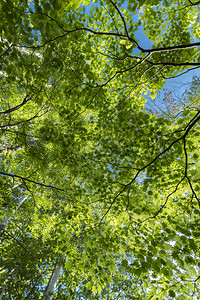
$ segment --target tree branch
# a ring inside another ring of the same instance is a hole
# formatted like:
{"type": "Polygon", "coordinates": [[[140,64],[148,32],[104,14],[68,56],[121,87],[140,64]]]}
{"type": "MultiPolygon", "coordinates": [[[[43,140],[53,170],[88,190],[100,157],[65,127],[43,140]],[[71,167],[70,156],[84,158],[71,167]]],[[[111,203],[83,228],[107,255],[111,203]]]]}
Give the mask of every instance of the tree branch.
{"type": "Polygon", "coordinates": [[[16,178],[21,180],[23,181],[27,181],[31,183],[32,183],[45,187],[50,188],[56,190],[62,191],[66,191],[66,190],[50,185],[39,182],[29,179],[29,178],[18,175],[8,173],[4,172],[1,172],[0,170],[0,175],[11,177],[14,179],[16,179],[16,178]]]}
{"type": "MultiPolygon", "coordinates": [[[[192,120],[194,120],[192,122],[190,121],[188,125],[187,125],[185,129],[185,133],[179,138],[174,141],[165,149],[162,152],[155,156],[155,158],[147,164],[138,170],[136,174],[132,180],[127,184],[125,184],[123,188],[117,194],[114,198],[109,207],[101,219],[98,225],[99,226],[102,222],[111,209],[117,198],[125,191],[127,187],[131,186],[132,184],[143,170],[147,169],[150,166],[161,156],[168,151],[177,143],[182,140],[184,140],[189,132],[198,121],[200,118],[200,112],[198,112],[192,120]]],[[[166,204],[167,198],[164,204],[160,209],[154,216],[156,216],[160,211],[166,204]]],[[[184,174],[184,176],[178,184],[179,185],[183,180],[186,176],[184,174]]],[[[194,190],[193,190],[192,186],[190,186],[192,190],[194,195],[196,195],[194,190]]],[[[173,193],[176,191],[176,190],[172,192],[168,197],[173,193]]],[[[199,200],[197,197],[196,199],[199,201],[199,200]]],[[[154,217],[149,217],[152,218],[154,217]]]]}
{"type": "Polygon", "coordinates": [[[191,62],[180,63],[170,62],[166,62],[154,63],[148,60],[147,61],[147,62],[155,66],[160,66],[158,65],[167,66],[197,66],[197,68],[200,67],[200,61],[199,63],[191,62]]]}
{"type": "Polygon", "coordinates": [[[194,6],[200,4],[200,1],[198,1],[195,3],[194,4],[191,0],[187,0],[191,3],[190,4],[194,6]]]}
{"type": "Polygon", "coordinates": [[[12,124],[4,125],[0,125],[0,127],[1,129],[6,128],[8,128],[20,125],[33,120],[33,119],[42,117],[43,116],[50,111],[48,111],[48,110],[40,115],[38,115],[43,108],[36,114],[36,115],[29,119],[22,121],[17,122],[12,124]]]}
{"type": "Polygon", "coordinates": [[[27,102],[31,100],[31,97],[28,95],[26,95],[26,96],[21,104],[18,105],[5,111],[1,112],[0,111],[0,115],[5,114],[7,114],[17,110],[27,103],[27,102]]]}
{"type": "Polygon", "coordinates": [[[109,0],[115,8],[120,16],[120,18],[121,18],[124,25],[124,27],[127,37],[129,37],[129,36],[126,24],[125,20],[120,11],[116,4],[111,0],[109,0]]]}

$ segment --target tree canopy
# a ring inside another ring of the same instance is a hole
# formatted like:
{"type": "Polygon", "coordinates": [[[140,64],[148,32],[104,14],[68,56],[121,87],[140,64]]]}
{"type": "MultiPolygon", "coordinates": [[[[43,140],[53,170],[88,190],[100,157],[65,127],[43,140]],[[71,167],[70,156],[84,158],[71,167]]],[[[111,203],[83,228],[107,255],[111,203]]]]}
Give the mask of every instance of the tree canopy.
{"type": "Polygon", "coordinates": [[[65,0],[2,0],[0,4],[1,17],[0,54],[1,69],[0,74],[1,101],[0,112],[0,204],[1,212],[0,299],[200,299],[199,231],[200,191],[200,156],[199,141],[200,99],[199,76],[196,76],[177,104],[171,97],[171,91],[165,93],[163,114],[148,108],[148,97],[156,104],[159,91],[163,89],[166,81],[194,71],[198,72],[200,67],[199,1],[181,0],[164,1],[152,0],[145,1],[127,0],[83,1],[65,0]]]}

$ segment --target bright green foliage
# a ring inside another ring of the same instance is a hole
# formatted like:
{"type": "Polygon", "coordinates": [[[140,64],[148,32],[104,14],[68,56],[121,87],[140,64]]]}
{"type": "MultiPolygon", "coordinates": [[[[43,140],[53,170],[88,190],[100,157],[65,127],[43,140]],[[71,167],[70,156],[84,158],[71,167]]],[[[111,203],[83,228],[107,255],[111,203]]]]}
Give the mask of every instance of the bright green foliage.
{"type": "Polygon", "coordinates": [[[199,76],[195,77],[192,84],[184,94],[176,116],[170,117],[146,110],[147,95],[156,101],[157,92],[162,89],[167,79],[200,67],[198,18],[199,14],[198,4],[190,1],[110,1],[86,1],[6,0],[1,2],[0,41],[1,57],[0,90],[1,96],[0,119],[0,206],[1,212],[0,299],[51,299],[47,292],[56,269],[62,266],[54,293],[54,299],[199,299],[199,242],[200,174],[199,123],[200,118],[199,103],[199,76]],[[142,25],[152,47],[145,47],[142,39],[135,39],[142,25]]]}

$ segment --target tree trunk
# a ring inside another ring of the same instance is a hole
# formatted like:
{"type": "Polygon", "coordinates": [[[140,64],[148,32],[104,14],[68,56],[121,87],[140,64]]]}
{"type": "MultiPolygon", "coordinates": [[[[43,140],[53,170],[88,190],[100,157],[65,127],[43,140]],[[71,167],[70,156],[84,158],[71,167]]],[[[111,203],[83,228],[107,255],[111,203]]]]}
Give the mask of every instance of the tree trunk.
{"type": "Polygon", "coordinates": [[[56,265],[53,270],[51,274],[50,278],[44,293],[42,300],[51,300],[53,296],[59,276],[62,270],[62,266],[60,264],[56,264],[56,265]]]}
{"type": "MultiPolygon", "coordinates": [[[[8,226],[11,216],[10,218],[10,214],[8,214],[6,218],[5,216],[0,224],[0,232],[3,233],[6,229],[7,225],[8,226]]],[[[17,208],[18,210],[24,202],[25,202],[28,197],[29,196],[24,196],[24,198],[23,196],[21,200],[20,198],[17,208]]],[[[2,239],[0,237],[0,244],[2,243],[2,239]]]]}

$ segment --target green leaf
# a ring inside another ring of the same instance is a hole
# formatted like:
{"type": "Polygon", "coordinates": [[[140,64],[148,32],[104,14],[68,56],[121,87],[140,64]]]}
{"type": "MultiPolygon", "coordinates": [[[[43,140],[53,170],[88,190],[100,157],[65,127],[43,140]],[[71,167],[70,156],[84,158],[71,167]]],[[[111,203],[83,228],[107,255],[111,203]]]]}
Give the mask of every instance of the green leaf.
{"type": "Polygon", "coordinates": [[[173,290],[169,290],[169,296],[173,298],[176,296],[175,292],[173,290]]]}
{"type": "Polygon", "coordinates": [[[95,295],[97,292],[97,287],[95,286],[92,287],[92,291],[95,295]]]}

